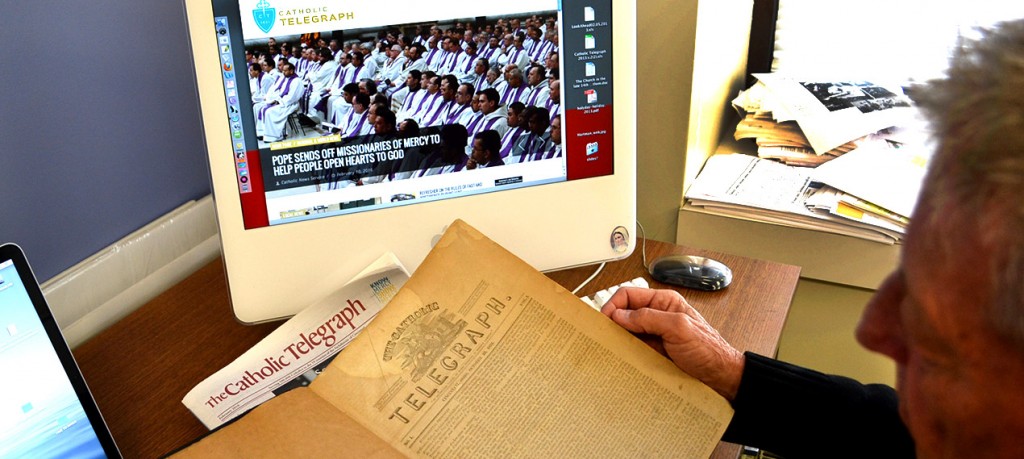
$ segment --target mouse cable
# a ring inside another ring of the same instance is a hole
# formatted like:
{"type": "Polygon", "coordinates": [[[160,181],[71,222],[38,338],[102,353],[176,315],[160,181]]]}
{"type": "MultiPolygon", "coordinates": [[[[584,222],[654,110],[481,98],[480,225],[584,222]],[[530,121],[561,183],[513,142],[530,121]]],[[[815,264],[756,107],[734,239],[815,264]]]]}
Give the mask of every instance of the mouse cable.
{"type": "Polygon", "coordinates": [[[636,222],[636,226],[640,229],[642,241],[641,256],[642,254],[642,263],[644,270],[650,271],[649,270],[646,254],[646,235],[645,230],[643,226],[638,219],[636,222]]]}

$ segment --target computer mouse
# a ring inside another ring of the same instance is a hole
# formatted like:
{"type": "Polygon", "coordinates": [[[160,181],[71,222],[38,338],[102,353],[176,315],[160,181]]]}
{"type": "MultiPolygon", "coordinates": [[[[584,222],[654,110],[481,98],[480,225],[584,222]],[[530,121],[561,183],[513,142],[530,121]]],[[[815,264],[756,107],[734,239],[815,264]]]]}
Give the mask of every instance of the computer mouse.
{"type": "Polygon", "coordinates": [[[732,279],[732,272],[727,266],[720,262],[712,259],[698,256],[682,255],[667,255],[656,259],[649,265],[649,271],[652,277],[657,281],[678,286],[708,291],[719,290],[728,286],[732,279]]]}

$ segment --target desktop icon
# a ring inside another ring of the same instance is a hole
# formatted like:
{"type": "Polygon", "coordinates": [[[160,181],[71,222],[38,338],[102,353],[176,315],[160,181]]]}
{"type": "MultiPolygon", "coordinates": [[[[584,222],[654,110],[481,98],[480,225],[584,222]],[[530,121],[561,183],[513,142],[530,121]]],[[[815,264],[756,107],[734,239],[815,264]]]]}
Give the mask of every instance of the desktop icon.
{"type": "Polygon", "coordinates": [[[592,89],[588,89],[584,91],[584,95],[586,96],[587,103],[596,103],[597,101],[597,94],[596,90],[592,89]]]}
{"type": "Polygon", "coordinates": [[[226,44],[222,44],[224,45],[221,45],[221,52],[224,53],[230,53],[230,45],[226,44]]]}
{"type": "Polygon", "coordinates": [[[240,131],[235,131],[232,133],[234,138],[238,139],[242,137],[242,132],[240,131]]]}
{"type": "Polygon", "coordinates": [[[226,87],[230,89],[235,87],[235,81],[233,80],[227,80],[226,83],[226,87]]]}
{"type": "Polygon", "coordinates": [[[596,72],[596,65],[592,62],[586,62],[585,65],[585,76],[590,77],[591,77],[595,76],[596,72]]]}
{"type": "Polygon", "coordinates": [[[590,22],[595,20],[595,11],[593,7],[587,6],[588,7],[584,7],[584,21],[590,22]]]}
{"type": "Polygon", "coordinates": [[[237,90],[233,89],[231,89],[227,91],[227,96],[231,97],[232,96],[237,96],[237,90]]]}
{"type": "Polygon", "coordinates": [[[224,74],[224,78],[228,80],[233,79],[234,79],[234,72],[225,72],[224,74]]]}
{"type": "Polygon", "coordinates": [[[586,155],[589,156],[597,153],[599,149],[598,142],[591,142],[586,144],[586,155]]]}
{"type": "Polygon", "coordinates": [[[228,97],[228,102],[231,104],[237,104],[238,102],[238,98],[235,96],[230,96],[232,97],[228,97]]]}
{"type": "Polygon", "coordinates": [[[244,144],[241,142],[236,142],[235,145],[235,149],[239,151],[237,152],[236,156],[240,159],[244,159],[246,157],[244,151],[244,144]]]}
{"type": "Polygon", "coordinates": [[[596,41],[594,35],[590,34],[586,34],[584,37],[585,45],[585,49],[594,49],[596,46],[596,41]]]}
{"type": "Polygon", "coordinates": [[[223,64],[223,68],[225,72],[229,72],[232,71],[233,67],[233,65],[229,62],[227,62],[223,64]]]}
{"type": "Polygon", "coordinates": [[[243,176],[240,177],[240,182],[244,183],[248,183],[249,180],[248,177],[243,175],[243,176]]]}

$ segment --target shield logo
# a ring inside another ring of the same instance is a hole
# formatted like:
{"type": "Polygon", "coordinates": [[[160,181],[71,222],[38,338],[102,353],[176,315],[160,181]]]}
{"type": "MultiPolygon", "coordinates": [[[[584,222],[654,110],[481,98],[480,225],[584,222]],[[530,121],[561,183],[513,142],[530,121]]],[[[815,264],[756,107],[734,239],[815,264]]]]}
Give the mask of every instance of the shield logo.
{"type": "Polygon", "coordinates": [[[270,3],[266,0],[260,0],[253,12],[253,16],[256,24],[264,33],[268,33],[274,25],[276,18],[276,9],[270,6],[270,3]]]}

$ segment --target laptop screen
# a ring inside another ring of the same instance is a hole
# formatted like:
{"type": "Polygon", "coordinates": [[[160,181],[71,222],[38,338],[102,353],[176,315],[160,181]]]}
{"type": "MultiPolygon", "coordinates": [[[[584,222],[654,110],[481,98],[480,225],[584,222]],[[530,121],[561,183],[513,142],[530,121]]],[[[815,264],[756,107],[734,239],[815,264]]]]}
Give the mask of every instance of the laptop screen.
{"type": "Polygon", "coordinates": [[[64,341],[43,300],[37,284],[25,265],[20,274],[14,259],[10,258],[11,246],[0,246],[0,366],[4,373],[0,381],[0,457],[29,457],[33,458],[64,457],[97,458],[118,455],[64,341]],[[100,439],[101,435],[109,443],[107,453],[100,439]]]}

